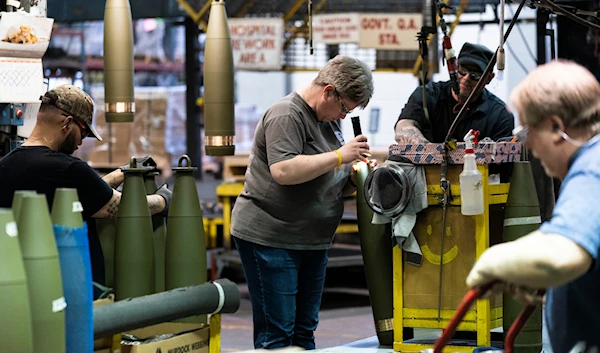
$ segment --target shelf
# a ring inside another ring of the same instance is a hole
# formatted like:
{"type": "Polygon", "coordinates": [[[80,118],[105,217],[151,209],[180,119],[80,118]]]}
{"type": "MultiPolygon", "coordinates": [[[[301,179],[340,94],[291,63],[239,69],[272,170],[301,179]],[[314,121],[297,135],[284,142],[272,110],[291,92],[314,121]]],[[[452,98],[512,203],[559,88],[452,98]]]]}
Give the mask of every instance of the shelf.
{"type": "MultiPolygon", "coordinates": [[[[184,67],[184,63],[165,62],[163,63],[151,62],[147,62],[139,60],[134,60],[134,68],[135,72],[147,71],[166,72],[183,72],[185,68],[184,67]]],[[[104,60],[101,58],[86,58],[85,63],[85,68],[88,70],[103,70],[104,66],[104,60]]]]}

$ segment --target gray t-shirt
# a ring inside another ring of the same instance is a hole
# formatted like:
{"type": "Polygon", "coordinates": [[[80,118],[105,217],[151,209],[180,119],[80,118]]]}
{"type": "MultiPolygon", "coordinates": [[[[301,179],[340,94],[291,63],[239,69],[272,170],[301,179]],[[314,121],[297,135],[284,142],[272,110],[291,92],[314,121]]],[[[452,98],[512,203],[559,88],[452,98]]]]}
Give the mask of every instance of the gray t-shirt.
{"type": "Polygon", "coordinates": [[[257,125],[247,171],[245,175],[245,187],[235,203],[232,213],[232,223],[231,232],[234,237],[262,245],[287,249],[307,250],[326,249],[330,248],[335,232],[343,213],[343,204],[342,193],[351,172],[351,165],[343,165],[305,183],[294,185],[279,185],[271,175],[269,166],[275,163],[291,159],[298,155],[314,155],[332,151],[342,146],[344,142],[337,122],[328,123],[320,122],[312,108],[295,92],[273,104],[266,112],[257,125]]]}

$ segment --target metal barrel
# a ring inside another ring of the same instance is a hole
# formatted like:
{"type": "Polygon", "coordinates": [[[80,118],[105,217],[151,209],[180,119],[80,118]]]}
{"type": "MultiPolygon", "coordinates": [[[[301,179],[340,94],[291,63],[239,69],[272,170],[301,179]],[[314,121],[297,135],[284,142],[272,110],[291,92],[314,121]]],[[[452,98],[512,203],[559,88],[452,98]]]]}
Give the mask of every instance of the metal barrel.
{"type": "Polygon", "coordinates": [[[220,279],[213,282],[189,287],[181,288],[100,306],[94,308],[94,330],[95,338],[100,338],[127,331],[163,322],[174,320],[192,315],[226,313],[234,313],[238,310],[240,303],[240,297],[239,290],[236,284],[226,279],[220,279]]]}
{"type": "Polygon", "coordinates": [[[144,185],[143,174],[148,169],[138,168],[134,157],[132,159],[129,167],[124,170],[125,177],[121,199],[117,216],[115,251],[115,293],[117,301],[125,298],[142,296],[154,293],[155,286],[154,271],[154,252],[152,222],[144,185]]]}
{"type": "MultiPolygon", "coordinates": [[[[503,242],[513,241],[538,229],[541,223],[539,203],[531,167],[528,161],[515,162],[510,180],[510,187],[505,210],[503,234],[503,242]]],[[[539,353],[542,349],[542,316],[541,307],[537,307],[515,340],[514,353],[539,353]]],[[[515,301],[510,294],[503,294],[503,328],[506,333],[523,308],[522,304],[515,301]]]]}
{"type": "Polygon", "coordinates": [[[358,222],[360,242],[370,299],[372,308],[377,336],[381,345],[392,345],[394,341],[393,332],[393,279],[392,246],[391,234],[386,234],[385,225],[381,224],[372,224],[373,211],[367,203],[364,191],[365,180],[371,171],[370,164],[363,162],[359,162],[354,165],[357,169],[357,193],[356,198],[358,222]]]}
{"type": "Polygon", "coordinates": [[[11,209],[0,208],[0,337],[1,341],[0,346],[3,351],[10,352],[33,353],[33,330],[26,274],[19,242],[17,225],[14,219],[11,209]]]}
{"type": "MultiPolygon", "coordinates": [[[[190,158],[186,154],[179,159],[178,167],[173,168],[175,179],[172,198],[167,221],[167,235],[165,255],[166,271],[166,289],[171,290],[176,288],[202,284],[207,281],[207,269],[206,248],[202,212],[195,182],[194,174],[197,168],[191,166],[190,158]]],[[[179,320],[183,322],[207,323],[206,314],[179,320]]]]}

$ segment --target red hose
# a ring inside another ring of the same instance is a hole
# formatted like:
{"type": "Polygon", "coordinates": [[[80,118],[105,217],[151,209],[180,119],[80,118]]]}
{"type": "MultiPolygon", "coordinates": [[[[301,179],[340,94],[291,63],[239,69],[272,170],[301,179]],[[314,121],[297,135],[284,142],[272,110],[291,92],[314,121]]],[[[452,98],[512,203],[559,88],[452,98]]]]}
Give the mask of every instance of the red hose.
{"type": "MultiPolygon", "coordinates": [[[[504,349],[504,353],[513,353],[514,347],[514,343],[516,338],[531,315],[536,308],[536,305],[527,305],[521,312],[515,320],[509,329],[505,337],[504,349]]],[[[545,292],[545,290],[537,290],[535,295],[543,295],[545,292]]]]}
{"type": "Polygon", "coordinates": [[[443,348],[444,348],[453,336],[458,326],[474,302],[485,294],[497,282],[492,282],[480,288],[476,288],[469,290],[459,305],[453,317],[450,321],[448,325],[443,331],[442,335],[434,342],[434,353],[442,353],[443,348]]]}
{"type": "MultiPolygon", "coordinates": [[[[434,353],[442,353],[444,347],[446,346],[453,336],[458,326],[474,302],[481,297],[498,282],[492,282],[480,288],[469,290],[459,305],[454,315],[440,337],[434,342],[434,353]]],[[[515,320],[506,334],[504,346],[504,353],[513,353],[515,339],[535,309],[537,305],[527,305],[522,311],[515,320]]],[[[545,294],[545,290],[537,290],[535,294],[537,296],[545,294]]]]}

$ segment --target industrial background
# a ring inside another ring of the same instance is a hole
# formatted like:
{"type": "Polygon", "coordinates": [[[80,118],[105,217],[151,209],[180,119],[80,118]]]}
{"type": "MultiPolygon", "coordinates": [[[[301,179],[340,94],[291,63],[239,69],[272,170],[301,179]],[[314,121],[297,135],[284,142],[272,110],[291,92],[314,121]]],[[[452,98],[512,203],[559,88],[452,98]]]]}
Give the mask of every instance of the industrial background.
{"type": "MultiPolygon", "coordinates": [[[[48,44],[35,58],[42,67],[37,95],[60,84],[73,84],[84,89],[96,101],[95,126],[104,141],[86,139],[75,154],[103,175],[130,161],[132,156],[152,156],[157,165],[156,183],[173,185],[182,154],[189,156],[189,164],[198,170],[189,170],[200,203],[206,250],[207,279],[227,278],[236,283],[241,296],[240,308],[209,323],[221,328],[211,333],[210,353],[248,350],[252,348],[252,320],[248,294],[240,264],[229,234],[232,206],[241,191],[256,124],[270,104],[287,94],[306,85],[329,59],[339,54],[353,56],[366,62],[374,72],[375,93],[368,107],[355,113],[361,120],[375,157],[382,161],[388,157],[388,147],[394,143],[394,124],[410,94],[419,84],[420,55],[416,35],[431,19],[431,0],[227,0],[225,5],[234,57],[234,108],[235,155],[223,156],[205,152],[205,92],[211,88],[205,84],[205,54],[212,2],[204,0],[129,0],[132,20],[135,116],[131,122],[108,122],[104,111],[106,42],[114,39],[105,37],[105,1],[87,0],[28,1],[38,16],[53,19],[48,44]],[[400,42],[392,35],[373,45],[342,39],[352,28],[345,27],[331,28],[319,23],[326,15],[340,16],[377,35],[382,19],[418,18],[417,24],[405,30],[400,42]],[[371,15],[380,20],[366,24],[358,21],[359,15],[371,15]],[[273,32],[253,34],[257,27],[272,25],[273,32]]],[[[328,275],[316,338],[318,348],[334,347],[372,338],[376,333],[358,232],[356,195],[345,200],[345,213],[337,232],[328,267],[328,275]]],[[[600,78],[599,34],[564,16],[559,16],[537,2],[527,1],[506,44],[506,70],[487,88],[506,102],[510,91],[536,66],[557,57],[578,61],[600,78]]],[[[496,0],[447,0],[450,9],[444,17],[450,28],[454,48],[460,48],[466,41],[482,44],[494,50],[498,45],[500,16],[504,15],[507,26],[518,8],[518,2],[507,2],[503,10],[496,0]]],[[[39,103],[15,100],[10,93],[12,83],[0,80],[0,106],[3,116],[0,120],[0,157],[14,149],[28,137],[34,123],[39,103]]],[[[439,81],[449,79],[442,60],[441,32],[431,36],[428,80],[439,81]]],[[[600,6],[597,1],[556,1],[565,8],[593,21],[600,6]]],[[[439,323],[404,327],[406,334],[425,340],[437,337],[443,326],[439,323]]],[[[115,351],[115,335],[96,342],[95,352],[115,351]]],[[[342,131],[347,140],[354,137],[350,119],[342,121],[342,131]]],[[[479,327],[475,324],[460,337],[465,340],[475,340],[479,327]]],[[[130,352],[166,353],[172,350],[153,347],[130,352]]],[[[0,60],[0,78],[12,67],[0,60]]],[[[5,54],[8,49],[0,47],[0,55],[20,59],[20,54],[5,54]]],[[[0,1],[1,9],[11,8],[11,1],[0,1]]],[[[495,329],[492,339],[500,337],[495,329]]]]}

